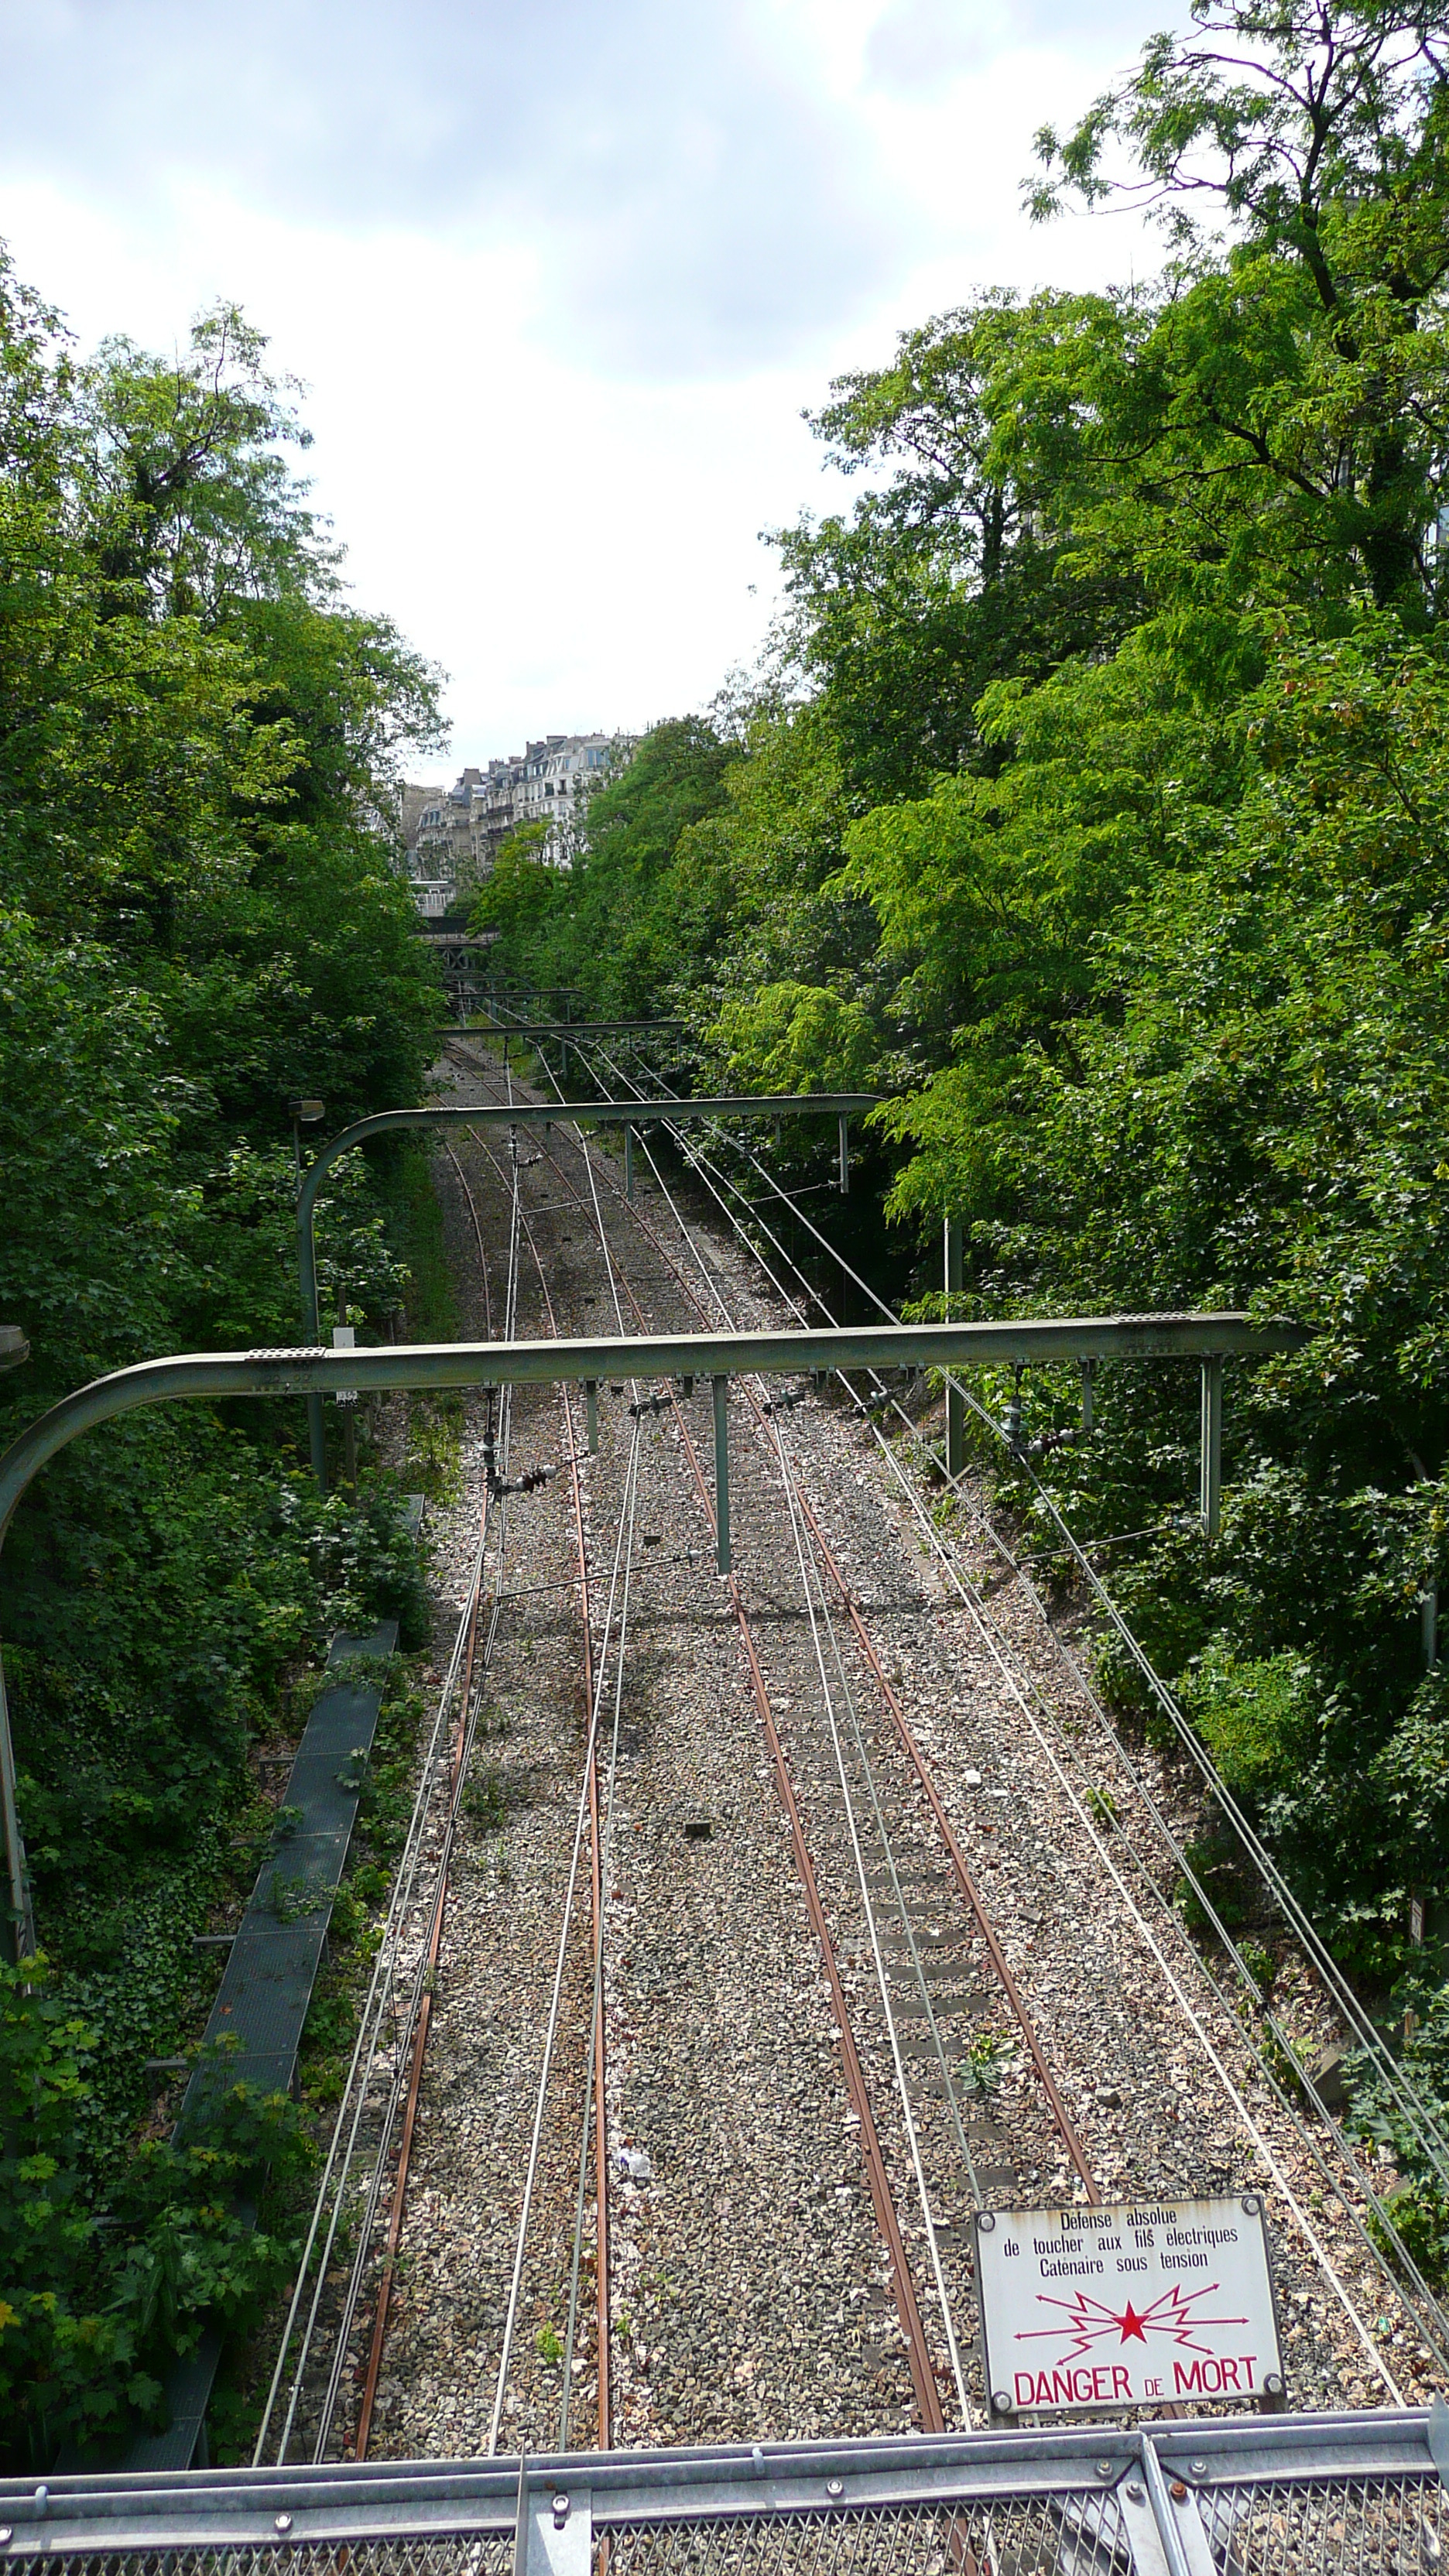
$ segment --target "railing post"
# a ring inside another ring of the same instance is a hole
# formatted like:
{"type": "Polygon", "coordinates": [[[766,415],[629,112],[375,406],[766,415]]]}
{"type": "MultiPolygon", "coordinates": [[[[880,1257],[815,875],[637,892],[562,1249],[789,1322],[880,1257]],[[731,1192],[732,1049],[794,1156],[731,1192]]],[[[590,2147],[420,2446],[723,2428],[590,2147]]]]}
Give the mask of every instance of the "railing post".
{"type": "MultiPolygon", "coordinates": [[[[946,1394],[946,1469],[949,1479],[959,1477],[965,1468],[965,1404],[963,1392],[948,1380],[946,1394]]],[[[959,1219],[947,1217],[944,1226],[944,1286],[948,1299],[963,1288],[962,1227],[959,1219]]]]}
{"type": "Polygon", "coordinates": [[[715,1495],[718,1570],[723,1575],[731,1572],[727,1418],[728,1376],[719,1374],[712,1377],[714,1436],[715,1495]]]}
{"type": "MultiPolygon", "coordinates": [[[[1171,2495],[1152,2437],[1144,2431],[1139,2436],[1147,2505],[1168,2576],[1216,2576],[1216,2565],[1191,2487],[1177,2479],[1171,2495]]],[[[1125,2509],[1138,2482],[1129,2478],[1121,2496],[1135,2567],[1148,2571],[1155,2553],[1143,2546],[1148,2534],[1139,2526],[1135,2529],[1125,2509]]]]}
{"type": "MultiPolygon", "coordinates": [[[[315,1201],[323,1170],[315,1160],[301,1176],[297,1199],[298,1255],[303,1341],[310,1347],[317,1347],[321,1336],[315,1249],[315,1201]]],[[[323,1396],[313,1393],[306,1398],[310,1463],[319,1494],[327,1494],[325,1415],[323,1396]]]]}
{"type": "Polygon", "coordinates": [[[1201,1366],[1201,1418],[1200,1515],[1204,1534],[1211,1539],[1217,1537],[1220,1526],[1223,1359],[1211,1356],[1203,1359],[1201,1366]]]}

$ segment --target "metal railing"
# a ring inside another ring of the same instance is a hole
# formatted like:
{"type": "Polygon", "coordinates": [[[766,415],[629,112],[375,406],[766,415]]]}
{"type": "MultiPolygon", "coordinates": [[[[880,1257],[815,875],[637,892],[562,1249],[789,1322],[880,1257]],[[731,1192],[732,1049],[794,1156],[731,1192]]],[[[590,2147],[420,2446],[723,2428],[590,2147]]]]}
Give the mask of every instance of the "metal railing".
{"type": "Polygon", "coordinates": [[[1316,2571],[1415,2571],[1439,2567],[1448,2548],[1449,2411],[1437,2400],[1432,2410],[1262,2417],[920,2438],[600,2453],[458,2463],[417,2459],[347,2465],[0,2482],[0,2550],[87,2576],[254,2576],[309,2567],[363,2576],[591,2576],[607,2541],[610,2576],[955,2576],[1316,2576],[1316,2571]]]}

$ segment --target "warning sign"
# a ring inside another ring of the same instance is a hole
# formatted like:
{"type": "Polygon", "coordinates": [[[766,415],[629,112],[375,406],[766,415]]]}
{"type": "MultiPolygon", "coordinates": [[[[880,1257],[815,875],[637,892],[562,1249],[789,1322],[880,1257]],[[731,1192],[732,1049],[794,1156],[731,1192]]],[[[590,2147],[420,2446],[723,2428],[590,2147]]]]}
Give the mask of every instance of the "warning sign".
{"type": "Polygon", "coordinates": [[[976,2218],[976,2261],[988,2386],[993,2413],[1094,2409],[1278,2395],[1283,2379],[1261,2198],[1247,2193],[1235,2198],[1122,2206],[982,2211],[976,2218]]]}

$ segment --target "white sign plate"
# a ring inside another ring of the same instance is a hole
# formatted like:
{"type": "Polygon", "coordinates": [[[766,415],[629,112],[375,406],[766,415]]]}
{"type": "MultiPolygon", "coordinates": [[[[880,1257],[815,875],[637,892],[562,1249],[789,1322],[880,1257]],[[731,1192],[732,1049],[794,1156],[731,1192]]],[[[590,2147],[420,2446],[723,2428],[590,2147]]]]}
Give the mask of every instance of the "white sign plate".
{"type": "Polygon", "coordinates": [[[983,2211],[976,2221],[976,2258],[988,2386],[993,2413],[1073,2411],[1260,2397],[1282,2391],[1282,2370],[1261,2200],[1247,2196],[1105,2208],[1069,2207],[983,2211]]]}

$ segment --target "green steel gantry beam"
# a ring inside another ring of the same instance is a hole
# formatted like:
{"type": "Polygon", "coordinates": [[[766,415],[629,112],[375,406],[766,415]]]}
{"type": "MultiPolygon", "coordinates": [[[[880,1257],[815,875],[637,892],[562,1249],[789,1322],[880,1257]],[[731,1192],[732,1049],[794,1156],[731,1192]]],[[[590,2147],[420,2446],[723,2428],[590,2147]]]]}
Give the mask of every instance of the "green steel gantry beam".
{"type": "MultiPolygon", "coordinates": [[[[1197,1358],[1208,1372],[1230,1356],[1263,1357],[1296,1349],[1309,1337],[1304,1326],[1256,1324],[1243,1314],[1222,1312],[767,1332],[660,1335],[329,1350],[315,1347],[155,1358],[98,1379],[63,1399],[28,1428],[0,1458],[0,1548],[21,1498],[38,1470],[85,1430],[138,1408],[188,1398],[304,1396],[476,1385],[577,1383],[596,1391],[601,1381],[625,1378],[711,1380],[716,1431],[717,1536],[721,1571],[729,1571],[726,1383],[733,1374],[790,1374],[905,1366],[956,1370],[985,1363],[1101,1359],[1197,1358]]],[[[34,1947],[15,1791],[14,1755],[0,1662],[0,1812],[5,1853],[7,1946],[13,1954],[34,1947]]],[[[1221,1429],[1220,1395],[1203,1408],[1204,1431],[1221,1429]]]]}

